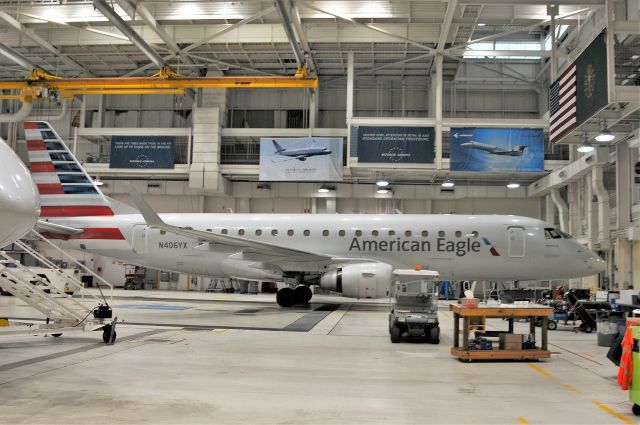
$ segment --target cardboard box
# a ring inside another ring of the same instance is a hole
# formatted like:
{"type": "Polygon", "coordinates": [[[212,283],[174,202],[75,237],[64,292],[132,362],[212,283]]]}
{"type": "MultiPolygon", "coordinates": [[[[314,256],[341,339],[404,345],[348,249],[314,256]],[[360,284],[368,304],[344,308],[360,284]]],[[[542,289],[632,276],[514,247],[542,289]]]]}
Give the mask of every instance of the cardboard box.
{"type": "Polygon", "coordinates": [[[523,336],[522,334],[500,333],[499,336],[499,345],[500,349],[509,350],[522,350],[523,336]]]}

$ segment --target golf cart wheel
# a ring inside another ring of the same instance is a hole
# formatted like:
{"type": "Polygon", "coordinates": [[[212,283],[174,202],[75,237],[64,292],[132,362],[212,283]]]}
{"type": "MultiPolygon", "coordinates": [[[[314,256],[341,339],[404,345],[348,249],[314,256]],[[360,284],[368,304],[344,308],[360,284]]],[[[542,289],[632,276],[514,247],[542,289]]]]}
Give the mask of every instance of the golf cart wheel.
{"type": "Polygon", "coordinates": [[[108,325],[103,328],[103,342],[106,344],[112,344],[115,342],[116,338],[116,331],[112,330],[112,326],[108,325]]]}
{"type": "Polygon", "coordinates": [[[440,330],[439,326],[435,326],[437,327],[432,327],[429,331],[429,342],[432,344],[439,344],[440,340],[439,338],[440,334],[440,330]]]}
{"type": "Polygon", "coordinates": [[[394,325],[391,330],[390,335],[390,339],[392,343],[399,343],[401,339],[402,333],[402,329],[401,331],[400,327],[394,325]]]}
{"type": "Polygon", "coordinates": [[[632,408],[632,411],[634,415],[639,416],[640,414],[640,405],[636,404],[634,404],[632,408]]]}
{"type": "Polygon", "coordinates": [[[57,337],[55,338],[60,337],[62,336],[62,333],[54,333],[56,334],[51,334],[52,337],[57,337]]]}
{"type": "Polygon", "coordinates": [[[553,330],[557,329],[557,322],[552,320],[550,320],[547,325],[547,327],[549,330],[553,330]]]}

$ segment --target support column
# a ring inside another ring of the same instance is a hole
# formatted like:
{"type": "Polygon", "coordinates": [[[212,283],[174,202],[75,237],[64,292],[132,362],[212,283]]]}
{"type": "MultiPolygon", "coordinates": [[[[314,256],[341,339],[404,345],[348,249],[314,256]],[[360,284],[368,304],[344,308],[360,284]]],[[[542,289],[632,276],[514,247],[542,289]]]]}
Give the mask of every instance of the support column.
{"type": "Polygon", "coordinates": [[[550,224],[555,224],[555,208],[550,194],[545,195],[545,215],[544,217],[546,222],[550,224]]]}
{"type": "Polygon", "coordinates": [[[610,213],[609,200],[609,196],[604,186],[603,179],[603,167],[600,165],[595,165],[592,171],[592,182],[593,192],[596,196],[597,216],[596,236],[599,249],[604,250],[608,249],[610,246],[610,228],[609,217],[610,213]]]}
{"type": "Polygon", "coordinates": [[[632,244],[626,236],[616,237],[615,262],[615,279],[612,283],[612,289],[626,289],[633,284],[632,277],[632,244]]]}
{"type": "Polygon", "coordinates": [[[640,289],[640,241],[633,241],[632,248],[632,257],[631,266],[632,272],[631,281],[634,289],[636,290],[640,289]]]}
{"type": "Polygon", "coordinates": [[[617,230],[627,229],[631,224],[631,201],[632,203],[631,182],[632,178],[631,173],[631,165],[630,160],[631,152],[627,142],[622,142],[616,145],[616,190],[617,230]]]}
{"type": "Polygon", "coordinates": [[[309,125],[308,123],[309,131],[310,138],[313,134],[313,130],[318,127],[319,113],[319,87],[313,90],[309,90],[310,99],[309,108],[309,125]]]}
{"type": "Polygon", "coordinates": [[[221,137],[220,112],[218,107],[196,107],[193,111],[193,153],[192,162],[189,175],[189,188],[200,190],[205,194],[217,194],[224,193],[225,189],[225,181],[220,171],[220,141],[221,137]]]}
{"type": "Polygon", "coordinates": [[[443,110],[443,54],[436,54],[436,82],[434,90],[435,90],[435,165],[438,170],[442,169],[442,132],[443,110]]]}
{"type": "Polygon", "coordinates": [[[326,202],[326,204],[325,213],[330,214],[335,214],[336,212],[336,198],[331,197],[333,198],[325,198],[326,202]]]}
{"type": "Polygon", "coordinates": [[[352,51],[348,52],[347,75],[346,105],[346,123],[348,128],[350,127],[351,121],[353,117],[354,97],[354,55],[352,51]]]}
{"type": "Polygon", "coordinates": [[[558,212],[558,223],[562,232],[568,232],[568,207],[561,195],[559,189],[553,189],[551,193],[551,198],[558,212]]]}

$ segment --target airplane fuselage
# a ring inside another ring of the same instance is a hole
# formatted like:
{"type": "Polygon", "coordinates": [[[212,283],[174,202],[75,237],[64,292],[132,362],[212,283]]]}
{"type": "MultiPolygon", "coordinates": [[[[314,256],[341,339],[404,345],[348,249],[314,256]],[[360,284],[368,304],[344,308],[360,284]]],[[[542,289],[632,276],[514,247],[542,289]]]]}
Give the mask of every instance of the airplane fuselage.
{"type": "Polygon", "coordinates": [[[295,157],[308,157],[315,156],[330,155],[332,151],[319,148],[303,148],[299,149],[287,149],[276,153],[282,156],[295,157]]]}
{"type": "MultiPolygon", "coordinates": [[[[549,239],[544,233],[550,226],[539,220],[519,216],[407,215],[212,214],[160,214],[161,218],[169,224],[239,237],[340,258],[371,260],[389,264],[396,268],[412,268],[417,265],[438,271],[443,279],[470,280],[535,280],[576,277],[596,274],[602,270],[603,260],[570,238],[549,239]]],[[[231,260],[237,265],[259,262],[260,258],[247,253],[238,253],[238,249],[218,244],[200,243],[189,238],[149,228],[140,214],[129,214],[110,217],[60,218],[51,221],[68,226],[92,229],[118,229],[123,237],[108,239],[91,239],[91,231],[81,239],[71,239],[63,243],[71,247],[154,268],[214,277],[252,277],[239,275],[238,269],[228,266],[231,260]]],[[[298,271],[323,272],[323,265],[313,266],[303,264],[298,271]]]]}

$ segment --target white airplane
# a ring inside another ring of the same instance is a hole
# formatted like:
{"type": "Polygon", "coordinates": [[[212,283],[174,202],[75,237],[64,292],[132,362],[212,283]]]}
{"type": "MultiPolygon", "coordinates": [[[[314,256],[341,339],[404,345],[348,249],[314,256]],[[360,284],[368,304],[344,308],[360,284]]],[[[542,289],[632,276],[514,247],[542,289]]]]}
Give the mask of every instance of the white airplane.
{"type": "Polygon", "coordinates": [[[275,149],[275,153],[278,155],[287,157],[301,161],[306,161],[307,158],[317,156],[329,155],[333,152],[326,147],[311,147],[292,149],[288,149],[284,148],[278,143],[274,140],[272,140],[275,149]]]}
{"type": "Polygon", "coordinates": [[[37,189],[27,168],[15,153],[4,141],[0,138],[0,160],[2,167],[0,174],[0,248],[10,244],[21,238],[32,229],[36,223],[40,210],[40,202],[37,189]]]}
{"type": "Polygon", "coordinates": [[[286,307],[311,300],[309,285],[317,285],[349,297],[370,298],[387,296],[395,269],[420,267],[438,271],[443,280],[527,280],[576,277],[596,274],[604,270],[604,260],[552,226],[533,218],[503,215],[360,215],[346,214],[324,215],[294,214],[156,214],[136,191],[130,192],[138,210],[126,206],[103,195],[47,122],[25,122],[32,172],[40,190],[42,201],[41,218],[57,226],[49,235],[65,246],[153,268],[213,277],[231,277],[250,280],[283,281],[289,285],[277,293],[277,304],[286,307]]]}
{"type": "Polygon", "coordinates": [[[485,144],[473,141],[469,141],[461,144],[460,146],[479,150],[487,152],[494,155],[509,156],[522,156],[524,152],[527,147],[526,145],[519,145],[512,149],[506,149],[498,147],[493,145],[485,144]]]}

